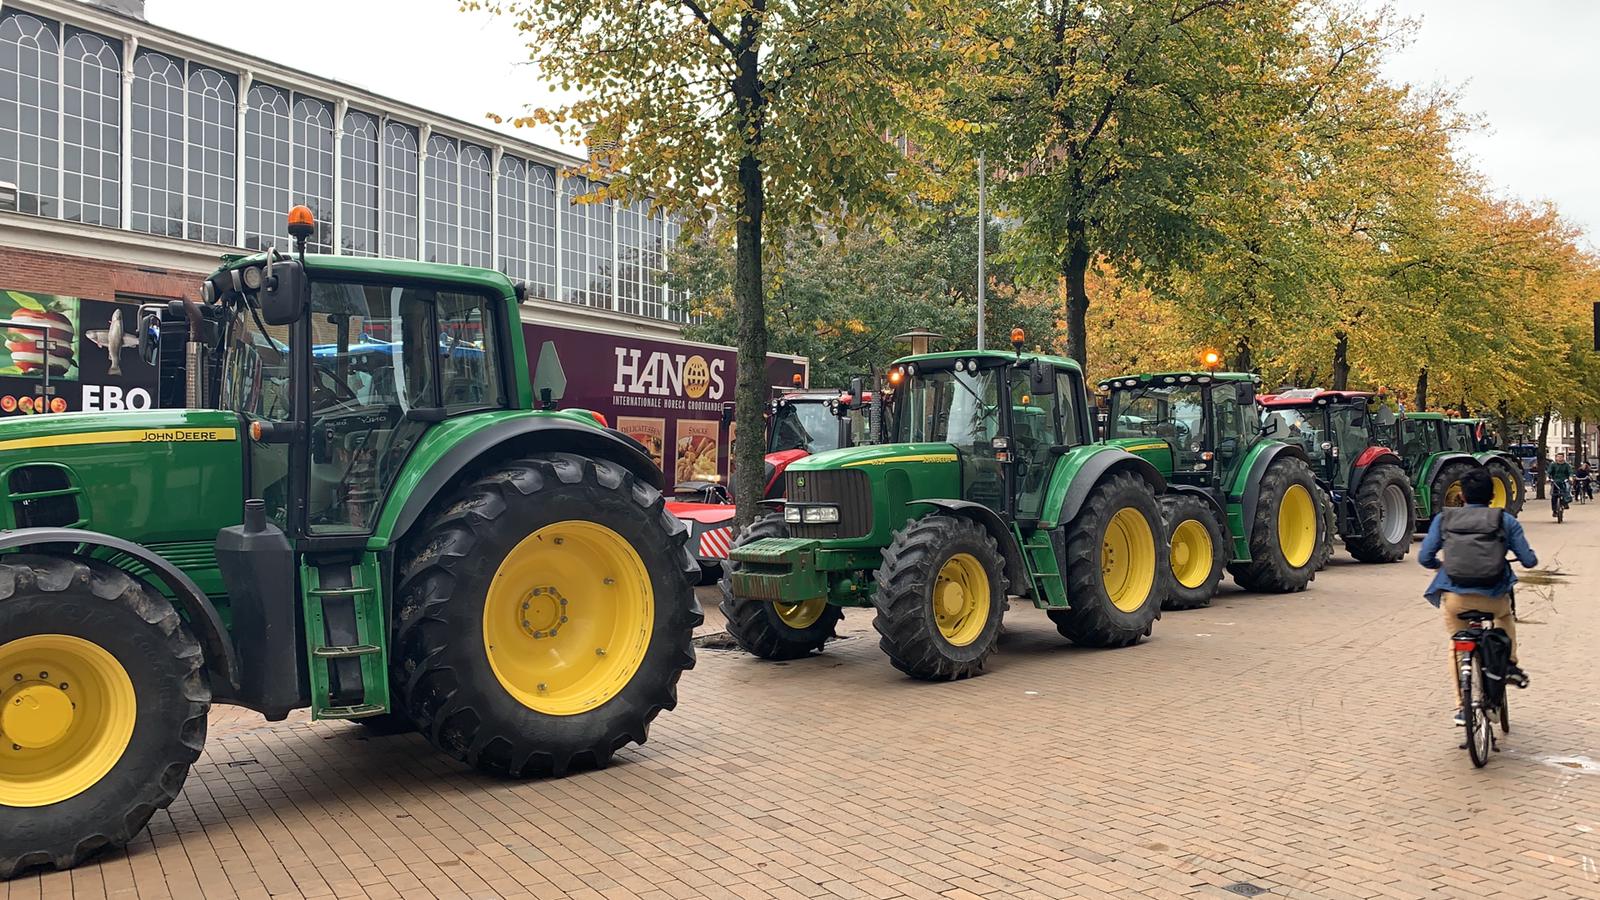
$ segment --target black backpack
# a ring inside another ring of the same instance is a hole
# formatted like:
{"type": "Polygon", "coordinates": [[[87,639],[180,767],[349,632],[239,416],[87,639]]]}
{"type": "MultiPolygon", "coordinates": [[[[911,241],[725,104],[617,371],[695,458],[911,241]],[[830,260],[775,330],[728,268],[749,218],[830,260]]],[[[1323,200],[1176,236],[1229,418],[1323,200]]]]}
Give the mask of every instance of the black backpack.
{"type": "Polygon", "coordinates": [[[1479,662],[1483,672],[1485,699],[1491,707],[1498,707],[1503,701],[1507,677],[1510,671],[1512,642],[1508,633],[1499,627],[1482,631],[1478,636],[1479,652],[1479,662]]]}
{"type": "Polygon", "coordinates": [[[1503,511],[1497,508],[1485,507],[1450,507],[1441,512],[1441,532],[1443,540],[1444,571],[1453,583],[1461,586],[1491,587],[1500,583],[1505,574],[1507,545],[1503,525],[1503,511]]]}

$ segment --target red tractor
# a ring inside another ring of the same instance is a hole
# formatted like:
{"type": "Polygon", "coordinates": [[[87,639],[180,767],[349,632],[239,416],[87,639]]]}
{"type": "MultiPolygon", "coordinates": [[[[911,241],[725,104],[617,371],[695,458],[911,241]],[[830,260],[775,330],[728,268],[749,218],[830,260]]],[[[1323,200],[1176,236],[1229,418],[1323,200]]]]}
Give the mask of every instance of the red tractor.
{"type": "MultiPolygon", "coordinates": [[[[781,499],[784,492],[784,474],[791,463],[809,455],[864,443],[870,431],[868,408],[873,394],[859,389],[859,378],[849,391],[803,390],[785,391],[772,401],[768,409],[763,500],[781,499]]],[[[713,481],[690,481],[675,485],[674,498],[666,503],[667,511],[686,523],[690,531],[690,547],[701,564],[703,584],[717,579],[733,541],[734,506],[731,484],[713,481]]]]}
{"type": "Polygon", "coordinates": [[[1371,392],[1298,389],[1261,397],[1267,432],[1277,439],[1300,445],[1311,459],[1319,481],[1333,500],[1337,530],[1354,558],[1363,562],[1393,562],[1401,560],[1410,549],[1414,522],[1417,516],[1414,489],[1401,456],[1393,449],[1395,414],[1371,392]]]}

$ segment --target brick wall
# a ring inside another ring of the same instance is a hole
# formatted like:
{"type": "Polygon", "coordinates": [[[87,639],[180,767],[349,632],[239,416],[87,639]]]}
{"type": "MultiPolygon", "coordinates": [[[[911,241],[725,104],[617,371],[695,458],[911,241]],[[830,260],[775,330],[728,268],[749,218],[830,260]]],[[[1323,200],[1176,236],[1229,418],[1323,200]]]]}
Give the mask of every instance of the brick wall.
{"type": "Polygon", "coordinates": [[[207,273],[163,269],[0,246],[0,288],[110,301],[120,294],[159,299],[200,298],[199,286],[207,273]]]}

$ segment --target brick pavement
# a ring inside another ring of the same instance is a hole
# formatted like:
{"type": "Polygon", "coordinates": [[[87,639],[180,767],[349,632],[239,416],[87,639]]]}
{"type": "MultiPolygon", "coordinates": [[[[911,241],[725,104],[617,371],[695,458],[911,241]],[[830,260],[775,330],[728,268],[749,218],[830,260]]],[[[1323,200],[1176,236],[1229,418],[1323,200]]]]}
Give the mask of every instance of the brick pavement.
{"type": "Polygon", "coordinates": [[[918,684],[899,677],[875,647],[868,612],[847,615],[844,640],[813,660],[770,665],[733,652],[706,652],[683,685],[680,710],[657,721],[649,745],[624,751],[613,768],[557,781],[509,782],[478,776],[433,754],[416,736],[374,737],[349,724],[266,723],[230,710],[215,714],[210,744],[181,797],[130,850],[74,872],[24,878],[0,889],[0,897],[511,896],[609,898],[1239,897],[1224,887],[1245,882],[1286,898],[1600,897],[1600,762],[1600,707],[1593,647],[1600,641],[1600,506],[1585,506],[1558,527],[1536,509],[1527,515],[1532,543],[1559,579],[1521,591],[1523,653],[1535,686],[1513,696],[1513,732],[1487,770],[1473,770],[1448,721],[1451,689],[1441,670],[1438,614],[1418,597],[1425,575],[1413,562],[1379,568],[1338,561],[1303,595],[1226,593],[1211,610],[1167,614],[1151,641],[1130,650],[1090,651],[1066,646],[1039,611],[1017,607],[988,675],[964,683],[918,684]]]}

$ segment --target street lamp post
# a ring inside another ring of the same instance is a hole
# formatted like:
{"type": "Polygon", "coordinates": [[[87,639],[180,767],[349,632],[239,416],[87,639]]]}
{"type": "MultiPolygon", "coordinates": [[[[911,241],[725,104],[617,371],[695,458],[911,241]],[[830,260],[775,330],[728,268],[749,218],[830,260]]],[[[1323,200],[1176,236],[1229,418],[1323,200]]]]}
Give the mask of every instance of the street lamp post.
{"type": "Polygon", "coordinates": [[[977,350],[984,350],[986,333],[985,318],[986,284],[986,170],[984,153],[980,153],[978,163],[978,202],[977,287],[977,350]]]}

